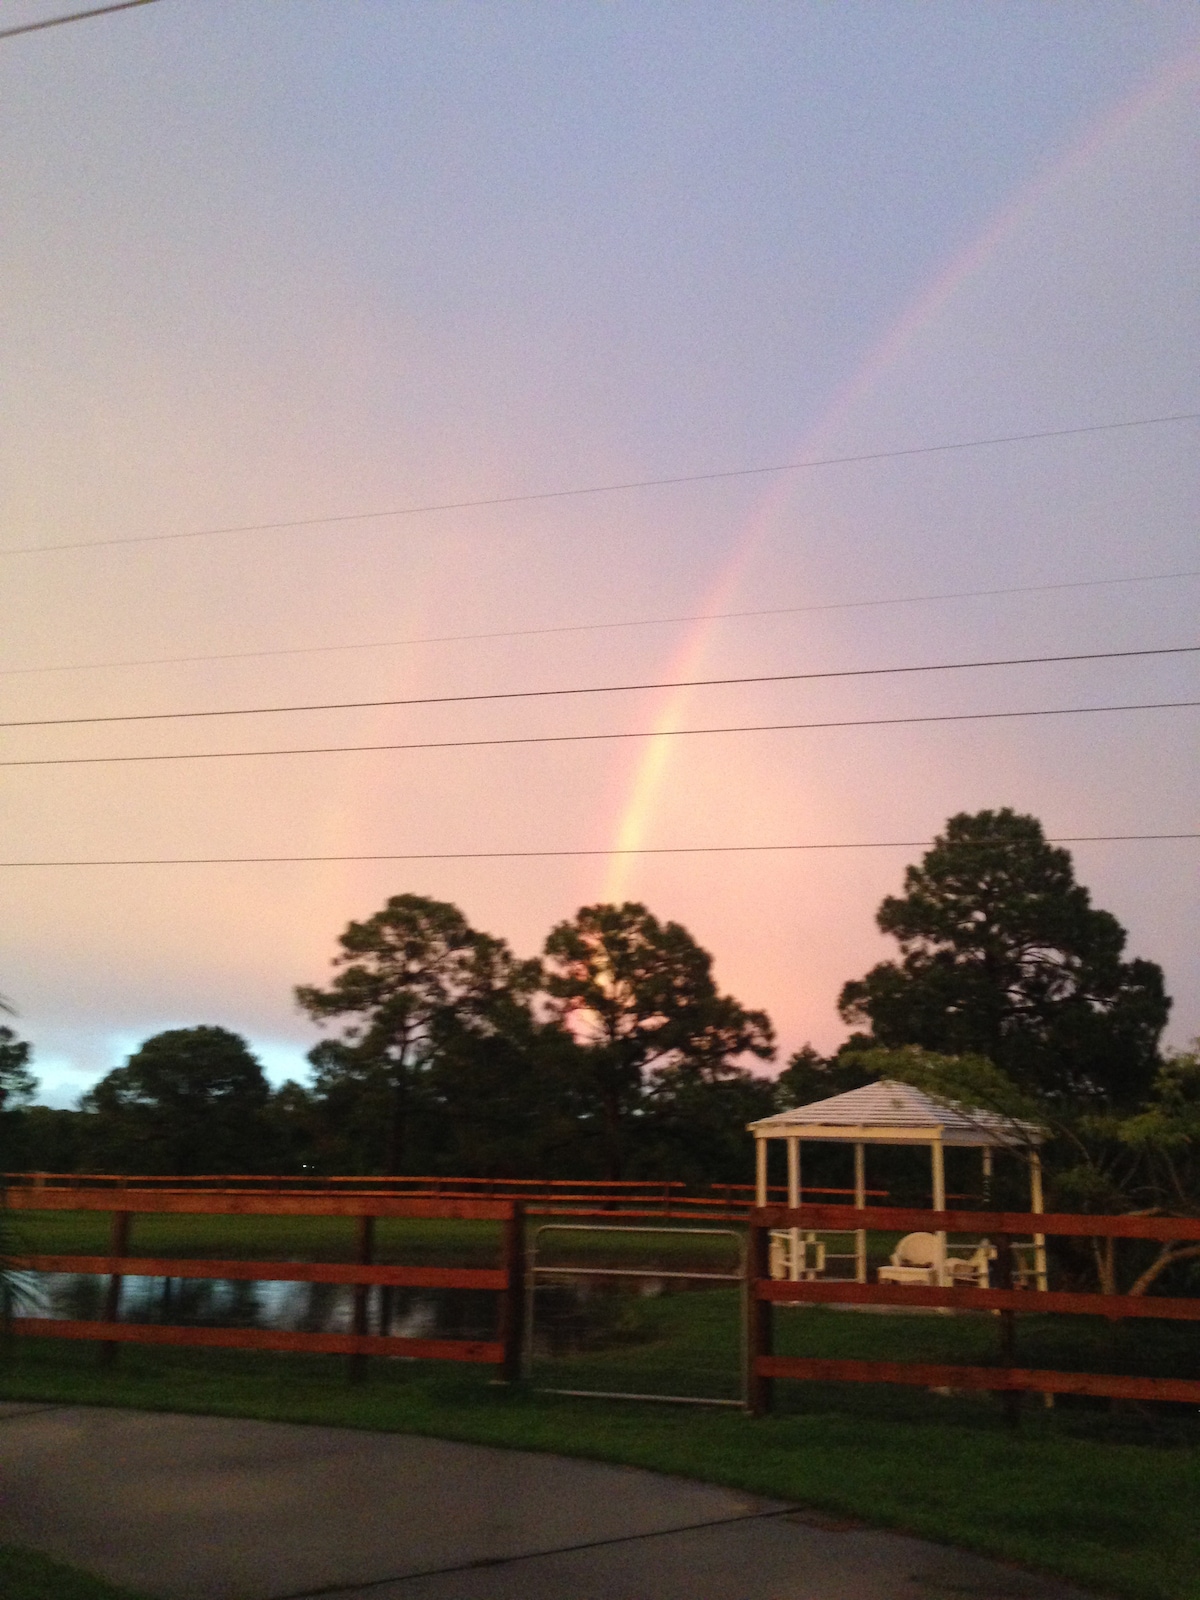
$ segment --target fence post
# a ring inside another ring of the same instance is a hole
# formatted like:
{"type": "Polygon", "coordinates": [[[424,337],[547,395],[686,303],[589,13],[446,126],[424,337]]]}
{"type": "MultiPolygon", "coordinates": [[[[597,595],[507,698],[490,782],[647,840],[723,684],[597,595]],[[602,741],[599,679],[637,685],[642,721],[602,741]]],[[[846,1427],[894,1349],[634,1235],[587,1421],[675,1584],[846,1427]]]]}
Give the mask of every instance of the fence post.
{"type": "MultiPolygon", "coordinates": [[[[365,1214],[358,1217],[357,1242],[357,1260],[359,1264],[369,1264],[373,1260],[374,1246],[375,1216],[365,1214]]],[[[369,1285],[359,1284],[354,1287],[353,1330],[356,1336],[365,1336],[368,1332],[368,1307],[369,1285]]],[[[364,1353],[356,1352],[349,1358],[349,1377],[352,1382],[361,1382],[366,1376],[368,1358],[364,1353]]]]}
{"type": "MultiPolygon", "coordinates": [[[[110,1255],[119,1258],[128,1256],[131,1214],[125,1210],[112,1213],[110,1240],[110,1255]]],[[[116,1323],[119,1319],[120,1300],[122,1284],[122,1274],[110,1273],[106,1292],[104,1320],[109,1323],[116,1323]]],[[[111,1368],[116,1362],[119,1346],[116,1341],[105,1341],[101,1347],[101,1365],[111,1368]]]]}
{"type": "Polygon", "coordinates": [[[759,1298],[757,1291],[758,1282],[769,1277],[770,1231],[752,1213],[747,1235],[744,1295],[745,1327],[744,1347],[746,1367],[744,1384],[747,1409],[752,1416],[763,1416],[771,1410],[774,1381],[760,1374],[758,1368],[759,1359],[772,1353],[772,1303],[759,1298]]]}
{"type": "MultiPolygon", "coordinates": [[[[996,1273],[999,1288],[1010,1291],[1014,1285],[1014,1257],[1011,1236],[999,1233],[996,1237],[996,1273]]],[[[1007,1369],[1015,1366],[1015,1311],[1001,1310],[1000,1315],[1000,1349],[1001,1365],[1007,1369]]],[[[1020,1391],[1007,1389],[1001,1392],[1006,1422],[1011,1429],[1019,1425],[1021,1401],[1020,1391]]]]}
{"type": "Polygon", "coordinates": [[[503,1348],[503,1380],[514,1383],[521,1377],[525,1328],[525,1206],[522,1200],[513,1200],[503,1226],[503,1263],[507,1281],[501,1295],[500,1312],[500,1337],[503,1348]]]}

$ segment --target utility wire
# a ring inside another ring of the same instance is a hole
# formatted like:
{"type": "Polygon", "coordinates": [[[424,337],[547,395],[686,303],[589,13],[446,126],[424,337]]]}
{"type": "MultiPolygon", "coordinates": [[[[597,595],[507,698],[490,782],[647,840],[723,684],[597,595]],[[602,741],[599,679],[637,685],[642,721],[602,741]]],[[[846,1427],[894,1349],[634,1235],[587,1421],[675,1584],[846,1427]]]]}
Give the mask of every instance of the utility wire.
{"type": "Polygon", "coordinates": [[[414,505],[366,512],[336,514],[157,534],[136,535],[44,545],[0,548],[0,557],[103,548],[126,545],[179,541],[237,534],[278,531],[406,517],[450,511],[487,508],[662,487],[740,479],[829,466],[866,463],[1026,442],[1040,441],[1200,420],[1200,412],[1196,412],[960,441],[707,472],[414,505]]]}
{"type": "Polygon", "coordinates": [[[0,29],[0,39],[8,38],[133,8],[155,2],[153,0],[114,0],[116,2],[67,14],[61,14],[42,21],[0,29]]]}
{"type": "Polygon", "coordinates": [[[706,621],[736,620],[938,602],[956,600],[1195,579],[1200,576],[1200,568],[1174,572],[895,597],[888,598],[646,618],[371,641],[355,643],[280,648],[153,658],[137,658],[35,667],[0,668],[0,677],[39,675],[126,668],[196,664],[359,651],[652,627],[706,621]]]}
{"type": "MultiPolygon", "coordinates": [[[[25,868],[62,868],[380,862],[427,862],[529,860],[647,856],[817,852],[930,848],[936,840],[909,840],[692,846],[679,846],[354,854],[43,860],[0,861],[0,869],[25,868]]],[[[1055,845],[1120,842],[1185,841],[1200,839],[1200,832],[1115,834],[1055,837],[1046,841],[1055,845]]],[[[969,841],[976,845],[1009,842],[998,839],[969,841]]]]}
{"type": "Polygon", "coordinates": [[[0,760],[0,768],[38,767],[218,760],[239,758],[506,747],[634,740],[673,737],[972,722],[1191,708],[1200,706],[1200,700],[1005,711],[787,723],[484,738],[342,746],[62,757],[0,760]]]}
{"type": "Polygon", "coordinates": [[[1015,666],[1138,658],[1200,653],[1200,645],[1192,645],[1016,658],[1003,658],[916,665],[679,680],[648,681],[610,685],[568,687],[354,701],[161,712],[0,721],[0,729],[33,728],[202,719],[539,699],[619,694],[657,690],[756,685],[1010,667],[1015,666]]]}

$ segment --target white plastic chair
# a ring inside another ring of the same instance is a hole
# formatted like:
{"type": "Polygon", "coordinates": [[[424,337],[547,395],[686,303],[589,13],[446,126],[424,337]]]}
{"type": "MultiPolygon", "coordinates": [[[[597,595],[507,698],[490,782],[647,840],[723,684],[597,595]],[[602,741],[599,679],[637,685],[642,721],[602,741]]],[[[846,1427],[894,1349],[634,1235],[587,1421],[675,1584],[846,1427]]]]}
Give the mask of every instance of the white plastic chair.
{"type": "MultiPolygon", "coordinates": [[[[891,1266],[879,1268],[878,1281],[900,1284],[936,1286],[938,1282],[938,1240],[936,1234],[917,1232],[903,1237],[891,1255],[891,1266]]],[[[987,1288],[989,1284],[989,1261],[995,1257],[995,1250],[986,1239],[973,1246],[960,1246],[967,1254],[952,1254],[954,1247],[947,1249],[945,1261],[946,1278],[950,1286],[987,1288]]]]}
{"type": "Polygon", "coordinates": [[[904,1236],[891,1254],[891,1265],[879,1268],[877,1276],[879,1283],[933,1286],[937,1283],[938,1240],[936,1235],[926,1232],[916,1232],[904,1236]]]}

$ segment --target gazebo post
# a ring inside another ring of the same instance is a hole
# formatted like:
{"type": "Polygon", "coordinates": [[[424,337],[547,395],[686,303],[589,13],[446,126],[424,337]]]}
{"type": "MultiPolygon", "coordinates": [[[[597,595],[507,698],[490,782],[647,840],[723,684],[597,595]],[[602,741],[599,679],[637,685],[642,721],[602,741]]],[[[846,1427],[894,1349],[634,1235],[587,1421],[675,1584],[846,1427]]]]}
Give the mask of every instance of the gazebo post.
{"type": "MultiPolygon", "coordinates": [[[[863,1141],[857,1141],[854,1146],[854,1172],[855,1206],[860,1211],[865,1208],[866,1198],[865,1163],[865,1145],[863,1141]]],[[[860,1227],[856,1232],[855,1254],[856,1268],[856,1282],[864,1285],[867,1281],[867,1237],[866,1230],[860,1227]]]]}
{"type": "MultiPolygon", "coordinates": [[[[944,1152],[939,1130],[938,1134],[930,1141],[933,1189],[933,1209],[939,1213],[946,1210],[944,1152]]],[[[937,1256],[936,1267],[939,1286],[945,1287],[947,1280],[946,1268],[947,1250],[947,1236],[944,1230],[937,1230],[937,1256]]]]}
{"type": "Polygon", "coordinates": [[[765,1207],[768,1203],[768,1143],[766,1138],[755,1133],[756,1164],[756,1203],[758,1207],[765,1207]]]}
{"type": "MultiPolygon", "coordinates": [[[[787,1138],[788,1206],[792,1209],[798,1208],[801,1202],[800,1138],[792,1135],[787,1138]]],[[[800,1276],[800,1229],[792,1226],[789,1237],[789,1276],[792,1281],[798,1281],[800,1276]]]]}
{"type": "MultiPolygon", "coordinates": [[[[1044,1212],[1044,1202],[1040,1156],[1036,1149],[1031,1149],[1029,1155],[1031,1211],[1037,1215],[1044,1212]]],[[[1043,1293],[1048,1289],[1047,1259],[1044,1234],[1034,1233],[1035,1271],[1037,1289],[1043,1293]]]]}
{"type": "Polygon", "coordinates": [[[982,1161],[983,1194],[985,1203],[990,1202],[991,1197],[993,1173],[993,1151],[991,1146],[986,1144],[981,1147],[982,1161]]]}

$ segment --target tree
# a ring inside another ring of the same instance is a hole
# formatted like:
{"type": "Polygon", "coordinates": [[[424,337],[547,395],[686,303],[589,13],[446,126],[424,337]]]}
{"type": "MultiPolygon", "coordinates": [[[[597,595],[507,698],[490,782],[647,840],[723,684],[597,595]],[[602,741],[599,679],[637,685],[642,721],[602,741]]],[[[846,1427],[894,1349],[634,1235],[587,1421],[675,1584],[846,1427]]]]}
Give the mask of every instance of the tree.
{"type": "Polygon", "coordinates": [[[76,1109],[67,1109],[34,1104],[26,1107],[17,1114],[19,1121],[13,1132],[11,1159],[6,1152],[5,1161],[14,1170],[65,1173],[83,1170],[87,1164],[84,1159],[87,1124],[95,1120],[76,1109]]]}
{"type": "MultiPolygon", "coordinates": [[[[37,1084],[28,1067],[30,1046],[6,1026],[0,1026],[0,1171],[9,1166],[15,1167],[23,1154],[19,1133],[23,1131],[24,1113],[15,1107],[33,1097],[37,1084]]],[[[26,1286],[23,1275],[12,1268],[10,1261],[13,1243],[8,1226],[2,1179],[0,1179],[0,1322],[6,1326],[15,1302],[21,1297],[26,1286]]],[[[13,1006],[0,994],[0,1013],[13,1014],[13,1006]]]]}
{"type": "Polygon", "coordinates": [[[881,963],[842,990],[838,1007],[846,1022],[870,1024],[873,1042],[888,1047],[914,1045],[949,1055],[975,1054],[987,1057],[1021,1089],[1064,1105],[1092,1104],[1126,1112],[1138,1108],[1150,1094],[1159,1065],[1158,1044],[1170,1007],[1160,967],[1146,960],[1122,961],[1126,934],[1112,914],[1092,908],[1088,890],[1075,882],[1070,854],[1047,843],[1038,820],[1006,809],[953,816],[920,865],[907,868],[904,895],[884,898],[876,918],[880,930],[899,940],[901,960],[881,963]]]}
{"type": "Polygon", "coordinates": [[[830,1058],[824,1058],[809,1042],[795,1051],[776,1080],[777,1109],[788,1109],[809,1104],[865,1086],[878,1075],[864,1065],[858,1052],[871,1046],[863,1035],[855,1035],[830,1058]]]}
{"type": "Polygon", "coordinates": [[[31,1100],[37,1089],[37,1080],[27,1065],[32,1051],[29,1043],[20,1039],[14,1031],[6,1026],[0,1026],[0,1114],[12,1111],[31,1100]]]}
{"type": "Polygon", "coordinates": [[[413,1121],[424,1100],[429,1072],[438,1055],[460,1034],[483,1037],[498,1031],[503,1004],[522,1001],[537,983],[537,964],[518,962],[504,941],[472,928],[457,906],[407,893],[390,898],[383,909],[365,922],[351,922],[339,939],[341,950],[332,960],[339,972],[328,989],[302,985],[296,991],[297,1002],[313,1020],[348,1017],[340,1039],[322,1042],[309,1056],[317,1070],[314,1090],[333,1114],[369,1141],[372,1128],[379,1131],[375,1158],[389,1175],[401,1172],[408,1156],[413,1121]]]}
{"type": "Polygon", "coordinates": [[[581,1117],[586,1118],[586,1106],[581,1103],[576,1067],[580,1051],[570,1034],[553,1022],[539,1020],[521,998],[500,1002],[495,1028],[485,1034],[458,1030],[444,1042],[431,1066],[428,1083],[429,1116],[425,1126],[430,1170],[484,1176],[559,1177],[588,1171],[587,1139],[581,1136],[581,1117]]]}
{"type": "Polygon", "coordinates": [[[310,1171],[337,1170],[326,1165],[322,1145],[323,1126],[315,1096],[308,1087],[289,1079],[272,1091],[264,1112],[264,1123],[267,1131],[266,1148],[271,1169],[276,1172],[294,1174],[310,1171]]]}
{"type": "Polygon", "coordinates": [[[677,1070],[655,1073],[639,1130],[638,1175],[678,1180],[697,1187],[720,1182],[743,1184],[748,1176],[746,1125],[772,1114],[777,1108],[775,1082],[737,1066],[716,1077],[677,1070]]]}
{"type": "Polygon", "coordinates": [[[241,1037],[219,1026],[203,1026],[165,1031],[146,1040],[124,1066],[108,1073],[80,1102],[80,1109],[95,1119],[88,1130],[95,1153],[118,1170],[185,1174],[261,1170],[265,1151],[264,1111],[271,1093],[261,1066],[241,1037]]]}
{"type": "Polygon", "coordinates": [[[712,975],[712,958],[679,923],[661,923],[642,904],[590,905],[553,929],[546,942],[544,985],[551,1017],[572,1033],[578,1043],[603,1147],[606,1176],[620,1178],[625,1162],[631,1122],[646,1114],[648,1091],[680,1093],[685,1084],[720,1083],[745,1073],[735,1059],[748,1053],[766,1060],[774,1055],[774,1033],[765,1012],[746,1010],[735,998],[719,993],[712,975]]]}
{"type": "MultiPolygon", "coordinates": [[[[1114,1131],[1121,1145],[1137,1161],[1138,1195],[1144,1209],[1169,1215],[1200,1215],[1200,1038],[1195,1039],[1189,1050],[1169,1053],[1158,1074],[1153,1097],[1142,1111],[1122,1121],[1114,1131]]],[[[1159,1245],[1151,1260],[1144,1265],[1128,1292],[1141,1294],[1182,1262],[1200,1260],[1200,1245],[1192,1241],[1166,1241],[1159,1245]]]]}
{"type": "MultiPolygon", "coordinates": [[[[0,1170],[17,1170],[27,1165],[28,1151],[28,1124],[31,1112],[28,1106],[37,1090],[37,1081],[28,1065],[32,1047],[7,1026],[0,1025],[0,1170]]],[[[2,1201],[2,1184],[0,1184],[0,1201],[2,1201]]]]}

